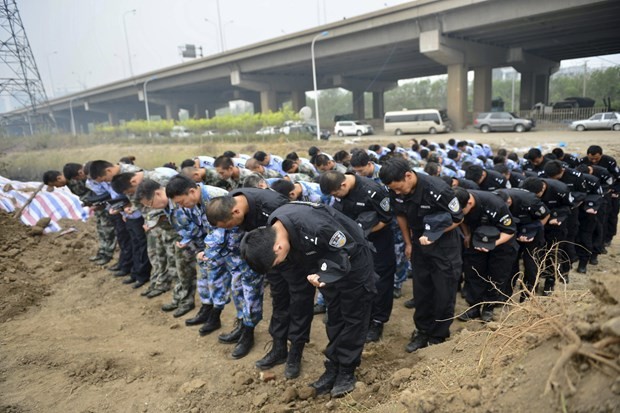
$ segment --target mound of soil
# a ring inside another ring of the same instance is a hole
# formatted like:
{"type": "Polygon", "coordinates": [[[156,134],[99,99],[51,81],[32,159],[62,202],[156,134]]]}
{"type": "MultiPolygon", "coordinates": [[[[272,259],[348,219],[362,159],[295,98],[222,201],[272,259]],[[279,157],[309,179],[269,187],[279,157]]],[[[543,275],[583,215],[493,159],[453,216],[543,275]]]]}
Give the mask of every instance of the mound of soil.
{"type": "MultiPolygon", "coordinates": [[[[308,385],[322,373],[322,351],[327,343],[321,316],[315,317],[311,339],[304,353],[301,376],[294,380],[283,379],[283,365],[265,373],[256,370],[253,363],[269,349],[268,323],[271,303],[268,292],[265,296],[265,320],[256,329],[256,346],[247,357],[236,361],[229,357],[233,347],[217,343],[217,334],[231,329],[235,317],[233,305],[225,307],[222,330],[202,338],[195,327],[186,327],[183,321],[159,310],[170,298],[169,293],[148,300],[87,259],[96,250],[94,223],[63,221],[63,227],[77,229],[62,236],[55,234],[35,235],[11,217],[0,212],[0,412],[233,412],[237,411],[286,412],[366,411],[381,412],[620,412],[620,345],[615,342],[613,319],[620,316],[618,281],[618,244],[614,244],[596,267],[589,267],[588,275],[572,274],[571,283],[551,297],[535,297],[521,304],[516,302],[497,312],[497,321],[487,324],[454,321],[451,340],[408,355],[404,350],[413,328],[411,312],[402,303],[411,297],[410,281],[405,285],[403,298],[395,300],[393,313],[380,342],[366,346],[355,392],[343,398],[316,397],[308,385]],[[558,360],[574,344],[575,335],[580,342],[579,351],[553,370],[558,360]]],[[[467,308],[459,296],[457,313],[467,308]]]]}

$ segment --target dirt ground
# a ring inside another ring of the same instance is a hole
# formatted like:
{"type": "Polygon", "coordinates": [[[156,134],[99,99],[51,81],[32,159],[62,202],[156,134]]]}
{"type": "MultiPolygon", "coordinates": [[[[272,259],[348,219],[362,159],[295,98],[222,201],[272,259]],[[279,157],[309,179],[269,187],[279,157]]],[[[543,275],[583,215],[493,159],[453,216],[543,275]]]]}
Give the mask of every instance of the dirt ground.
{"type": "MultiPolygon", "coordinates": [[[[27,228],[0,212],[0,412],[222,412],[255,411],[274,412],[465,412],[620,412],[620,344],[600,339],[617,333],[619,328],[607,325],[608,320],[620,316],[620,243],[614,242],[597,266],[591,266],[586,275],[571,273],[570,283],[551,297],[536,296],[523,304],[515,302],[496,314],[496,321],[488,324],[454,321],[450,341],[409,354],[403,351],[413,329],[412,312],[402,305],[411,295],[411,281],[406,282],[403,297],[395,301],[394,310],[381,342],[366,346],[355,392],[342,399],[315,398],[306,386],[320,375],[326,338],[321,316],[315,316],[311,340],[304,353],[301,376],[294,380],[283,379],[283,365],[273,369],[276,379],[264,383],[253,363],[264,355],[269,339],[270,297],[265,294],[265,319],[256,330],[256,344],[249,356],[237,361],[228,357],[232,347],[217,343],[217,333],[231,329],[234,318],[232,303],[223,312],[223,329],[209,336],[199,337],[196,327],[186,327],[182,321],[196,312],[177,320],[159,309],[170,298],[169,293],[149,300],[111,276],[110,272],[87,261],[96,248],[94,222],[63,221],[64,228],[75,227],[77,231],[64,235],[29,236],[27,228]],[[575,332],[583,354],[572,358],[553,375],[551,370],[560,356],[575,342],[570,332],[575,332]]],[[[617,132],[596,134],[577,134],[569,148],[597,143],[618,158],[617,132]]],[[[525,134],[517,137],[523,146],[548,143],[543,135],[525,134]]],[[[490,134],[488,142],[513,137],[490,134]]],[[[457,313],[467,309],[463,300],[458,297],[457,313]]]]}

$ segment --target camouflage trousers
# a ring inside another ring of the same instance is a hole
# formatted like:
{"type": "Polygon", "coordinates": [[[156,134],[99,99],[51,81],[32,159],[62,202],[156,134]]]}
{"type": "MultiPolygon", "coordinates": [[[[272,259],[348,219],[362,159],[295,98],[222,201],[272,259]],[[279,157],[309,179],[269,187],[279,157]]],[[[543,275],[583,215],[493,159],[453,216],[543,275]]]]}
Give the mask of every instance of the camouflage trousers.
{"type": "Polygon", "coordinates": [[[222,308],[230,301],[231,295],[237,313],[236,317],[243,320],[244,325],[254,327],[262,320],[264,287],[264,276],[257,274],[249,268],[246,262],[237,255],[230,253],[223,255],[219,253],[211,254],[207,253],[208,259],[200,264],[201,276],[198,282],[198,291],[202,304],[211,304],[217,308],[222,308]]]}
{"type": "Polygon", "coordinates": [[[175,258],[173,245],[178,237],[161,228],[157,226],[146,232],[147,240],[147,253],[152,266],[149,290],[154,290],[167,291],[171,288],[172,280],[176,279],[177,274],[175,258]]]}
{"type": "Polygon", "coordinates": [[[396,258],[396,271],[394,275],[394,288],[402,288],[402,284],[407,280],[408,275],[412,268],[411,265],[411,261],[406,258],[405,253],[405,242],[401,231],[396,220],[393,220],[391,225],[394,233],[394,246],[396,258]]]}
{"type": "Polygon", "coordinates": [[[184,249],[180,248],[176,245],[176,241],[181,240],[177,233],[171,230],[177,238],[168,245],[174,250],[174,254],[176,270],[176,279],[173,279],[174,284],[172,298],[172,303],[177,303],[179,307],[186,305],[193,305],[195,300],[195,295],[197,287],[197,265],[195,257],[187,253],[184,249]]]}
{"type": "Polygon", "coordinates": [[[110,258],[112,257],[116,247],[116,237],[114,224],[107,210],[104,208],[95,210],[96,226],[99,245],[97,255],[110,258]]]}
{"type": "Polygon", "coordinates": [[[200,300],[202,304],[212,305],[216,308],[221,309],[230,302],[231,294],[231,274],[227,270],[223,257],[213,257],[206,260],[198,260],[200,275],[197,286],[200,300]]]}

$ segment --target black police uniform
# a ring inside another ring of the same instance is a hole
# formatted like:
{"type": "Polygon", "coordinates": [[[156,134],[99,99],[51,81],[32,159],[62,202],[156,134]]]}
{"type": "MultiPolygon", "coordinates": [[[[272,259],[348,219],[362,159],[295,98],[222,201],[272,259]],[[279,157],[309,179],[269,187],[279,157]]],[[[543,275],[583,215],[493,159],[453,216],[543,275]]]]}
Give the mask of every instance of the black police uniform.
{"type": "Polygon", "coordinates": [[[567,154],[565,153],[563,157],[559,160],[566,165],[571,168],[576,168],[581,162],[579,158],[571,154],[567,154]]]}
{"type": "Polygon", "coordinates": [[[486,174],[487,174],[483,181],[479,184],[480,190],[488,191],[492,191],[503,188],[506,188],[507,180],[505,176],[498,172],[493,170],[485,170],[486,174]]]}
{"type": "Polygon", "coordinates": [[[239,228],[247,232],[259,227],[266,225],[269,215],[276,209],[282,205],[289,202],[288,198],[277,192],[269,189],[247,188],[239,188],[228,193],[233,197],[240,195],[244,195],[248,202],[249,210],[239,228]]]}
{"type": "Polygon", "coordinates": [[[603,154],[597,165],[590,162],[587,156],[581,159],[581,163],[590,166],[597,166],[605,168],[614,180],[614,183],[612,184],[610,193],[606,195],[607,201],[607,214],[606,221],[604,225],[604,243],[609,245],[616,234],[618,221],[618,214],[620,211],[620,189],[616,185],[620,180],[620,170],[615,159],[608,155],[603,154]]]}
{"type": "Polygon", "coordinates": [[[548,222],[545,226],[545,239],[546,243],[547,259],[543,267],[543,274],[545,277],[545,283],[544,290],[549,291],[553,290],[555,284],[556,274],[556,269],[559,269],[559,275],[567,282],[571,266],[570,259],[566,250],[566,242],[568,230],[567,225],[568,219],[571,213],[571,209],[574,205],[574,200],[567,185],[557,180],[544,178],[543,180],[547,187],[542,196],[541,199],[550,210],[551,214],[550,220],[557,219],[561,225],[555,225],[548,222]],[[552,252],[553,246],[557,247],[557,252],[552,252]]]}
{"type": "Polygon", "coordinates": [[[396,270],[396,259],[394,247],[394,234],[391,226],[392,216],[389,193],[384,186],[369,178],[355,175],[355,183],[345,198],[336,198],[333,207],[358,223],[367,234],[367,239],[371,242],[375,250],[373,254],[375,271],[379,276],[376,286],[377,290],[371,313],[371,320],[376,322],[385,323],[389,320],[392,309],[393,300],[394,274],[396,270]],[[370,229],[379,222],[387,224],[381,230],[369,233],[370,229]]]}
{"type": "MultiPolygon", "coordinates": [[[[465,279],[464,290],[468,304],[475,305],[485,302],[505,301],[505,297],[499,292],[507,290],[506,285],[510,282],[518,248],[515,237],[485,253],[474,248],[472,240],[464,251],[464,273],[465,279]]],[[[472,236],[480,226],[492,226],[497,228],[501,233],[516,234],[516,224],[508,207],[497,194],[483,191],[468,191],[475,198],[475,205],[464,218],[464,222],[472,236]]]]}
{"type": "Polygon", "coordinates": [[[413,318],[418,334],[425,336],[428,343],[440,343],[450,336],[449,328],[453,321],[457,287],[462,269],[462,235],[460,230],[452,230],[445,233],[436,241],[428,245],[421,245],[419,241],[425,230],[424,219],[426,215],[442,212],[450,212],[454,223],[462,222],[463,215],[457,199],[449,185],[439,178],[413,172],[417,178],[417,185],[410,194],[398,195],[390,191],[396,215],[406,217],[411,234],[412,248],[411,256],[415,311],[413,318]]]}
{"type": "Polygon", "coordinates": [[[513,276],[519,272],[519,260],[523,258],[524,268],[524,273],[523,282],[528,290],[532,291],[535,285],[538,268],[537,262],[542,258],[541,249],[545,246],[544,229],[540,220],[544,219],[550,212],[546,205],[534,194],[523,189],[517,188],[498,190],[511,198],[511,202],[509,208],[511,213],[517,223],[517,232],[515,235],[516,238],[524,234],[527,238],[533,238],[532,242],[524,242],[517,240],[519,247],[518,259],[514,263],[512,271],[513,278],[512,283],[507,284],[507,288],[504,292],[508,295],[510,295],[517,279],[513,276]]]}
{"type": "Polygon", "coordinates": [[[616,181],[606,168],[595,165],[589,165],[592,169],[592,175],[599,178],[599,183],[601,187],[603,196],[600,206],[597,213],[597,217],[595,229],[593,235],[593,245],[594,253],[599,254],[603,253],[605,250],[605,239],[606,227],[610,212],[612,196],[612,192],[620,192],[618,189],[614,189],[614,186],[618,186],[620,181],[616,181]]]}
{"type": "Polygon", "coordinates": [[[509,182],[512,188],[518,188],[522,182],[526,179],[525,175],[517,171],[511,171],[510,173],[509,182]]]}
{"type": "Polygon", "coordinates": [[[536,174],[537,175],[541,175],[544,171],[544,167],[547,162],[549,162],[549,159],[545,157],[544,156],[542,162],[538,165],[534,165],[531,161],[527,160],[523,165],[522,170],[525,172],[532,172],[536,174]]]}
{"type": "MultiPolygon", "coordinates": [[[[302,282],[309,284],[306,277],[310,274],[318,274],[326,286],[319,288],[326,300],[329,315],[326,325],[327,334],[329,341],[325,353],[327,358],[341,367],[353,369],[359,365],[368,327],[372,300],[375,291],[375,277],[371,248],[362,230],[357,223],[329,206],[313,203],[293,202],[276,209],[269,218],[269,225],[279,220],[287,230],[289,237],[290,251],[285,262],[275,267],[294,265],[295,269],[294,274],[302,282]]],[[[310,297],[307,313],[311,321],[312,313],[312,300],[310,297]]],[[[291,298],[295,296],[296,290],[290,289],[291,298]]]]}
{"type": "Polygon", "coordinates": [[[458,184],[458,186],[463,188],[466,189],[471,189],[476,190],[480,189],[479,185],[475,182],[471,180],[464,178],[457,178],[458,184]]]}

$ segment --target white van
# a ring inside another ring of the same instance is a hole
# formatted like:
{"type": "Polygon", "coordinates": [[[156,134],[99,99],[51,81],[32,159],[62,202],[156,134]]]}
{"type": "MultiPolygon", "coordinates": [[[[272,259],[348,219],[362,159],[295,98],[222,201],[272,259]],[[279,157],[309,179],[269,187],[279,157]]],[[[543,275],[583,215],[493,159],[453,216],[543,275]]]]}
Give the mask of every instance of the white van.
{"type": "Polygon", "coordinates": [[[450,131],[452,125],[448,118],[445,110],[429,109],[423,109],[419,110],[404,110],[400,111],[386,112],[384,118],[384,130],[386,134],[391,134],[400,135],[406,133],[428,133],[432,134],[446,132],[450,131]]]}

